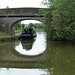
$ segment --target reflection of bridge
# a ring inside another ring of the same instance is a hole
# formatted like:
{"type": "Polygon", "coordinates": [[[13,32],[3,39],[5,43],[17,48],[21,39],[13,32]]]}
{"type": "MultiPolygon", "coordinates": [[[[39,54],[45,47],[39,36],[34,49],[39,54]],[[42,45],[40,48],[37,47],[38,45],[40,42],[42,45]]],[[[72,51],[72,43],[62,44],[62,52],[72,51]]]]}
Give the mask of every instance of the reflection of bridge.
{"type": "Polygon", "coordinates": [[[37,20],[41,22],[45,23],[45,20],[42,14],[39,14],[39,10],[44,8],[9,8],[7,9],[2,9],[3,15],[0,15],[0,31],[1,31],[7,34],[12,35],[14,34],[14,27],[17,22],[24,20],[37,20]]]}
{"type": "MultiPolygon", "coordinates": [[[[42,54],[34,56],[29,56],[21,54],[15,50],[15,45],[16,47],[19,43],[20,45],[20,41],[15,41],[17,42],[13,41],[15,42],[8,42],[4,45],[1,45],[0,48],[0,67],[4,67],[13,68],[36,68],[40,67],[41,69],[41,63],[44,63],[45,58],[44,60],[45,57],[44,54],[45,52],[42,54]]],[[[42,67],[43,67],[43,66],[42,65],[42,67]]]]}

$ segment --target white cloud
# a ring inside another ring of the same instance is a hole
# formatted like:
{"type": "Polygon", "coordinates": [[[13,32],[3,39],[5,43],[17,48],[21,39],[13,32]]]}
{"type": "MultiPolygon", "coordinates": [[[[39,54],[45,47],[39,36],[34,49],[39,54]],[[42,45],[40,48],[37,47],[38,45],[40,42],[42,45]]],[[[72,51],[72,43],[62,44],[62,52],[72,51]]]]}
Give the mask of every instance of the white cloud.
{"type": "Polygon", "coordinates": [[[6,8],[7,4],[10,8],[13,8],[18,7],[16,8],[21,7],[43,7],[45,6],[41,5],[43,0],[0,0],[0,8],[6,8]]]}

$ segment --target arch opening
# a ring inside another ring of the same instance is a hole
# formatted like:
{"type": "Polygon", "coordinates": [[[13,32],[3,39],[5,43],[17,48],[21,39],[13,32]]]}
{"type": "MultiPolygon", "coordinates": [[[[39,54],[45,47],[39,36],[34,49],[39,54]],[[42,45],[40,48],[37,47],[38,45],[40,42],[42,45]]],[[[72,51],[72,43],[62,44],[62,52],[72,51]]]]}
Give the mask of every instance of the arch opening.
{"type": "Polygon", "coordinates": [[[12,35],[20,35],[22,31],[25,27],[32,26],[36,29],[43,29],[41,30],[46,29],[46,27],[45,23],[41,22],[43,21],[35,20],[18,20],[16,21],[12,24],[10,28],[11,34],[12,35]]]}

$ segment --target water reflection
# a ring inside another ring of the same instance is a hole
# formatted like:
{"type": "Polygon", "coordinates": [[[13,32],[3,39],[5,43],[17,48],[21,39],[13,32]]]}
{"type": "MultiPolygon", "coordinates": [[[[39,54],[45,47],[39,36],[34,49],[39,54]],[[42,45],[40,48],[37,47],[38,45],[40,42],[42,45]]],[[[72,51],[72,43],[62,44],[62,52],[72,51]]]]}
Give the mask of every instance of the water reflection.
{"type": "Polygon", "coordinates": [[[29,40],[31,39],[27,40],[21,40],[21,44],[23,48],[23,49],[28,50],[32,49],[32,46],[35,40],[36,39],[29,40]]]}
{"type": "Polygon", "coordinates": [[[15,46],[15,50],[21,54],[24,55],[28,55],[33,56],[42,54],[46,49],[46,33],[44,32],[40,32],[42,33],[37,32],[37,38],[33,40],[20,40],[22,41],[18,44],[20,45],[15,46]]]}
{"type": "Polygon", "coordinates": [[[47,69],[20,69],[12,68],[6,69],[8,68],[0,68],[0,75],[50,75],[47,69]]]}
{"type": "Polygon", "coordinates": [[[37,40],[34,40],[32,44],[32,48],[28,50],[24,49],[26,48],[23,49],[22,42],[20,41],[2,42],[4,43],[0,42],[0,75],[10,75],[8,74],[13,75],[11,74],[15,75],[13,74],[18,75],[28,75],[28,73],[32,73],[30,75],[75,75],[75,44],[71,42],[67,42],[61,41],[63,42],[57,41],[48,41],[46,42],[45,35],[42,31],[41,34],[39,31],[38,34],[39,36],[35,39],[37,40]],[[38,50],[37,46],[37,42],[39,43],[38,45],[40,49],[39,50],[43,48],[40,48],[43,43],[43,47],[44,45],[46,49],[45,50],[44,48],[45,52],[43,52],[43,54],[36,56],[31,57],[33,56],[25,56],[25,54],[22,56],[21,52],[20,54],[19,51],[15,50],[15,48],[20,47],[21,47],[24,52],[26,51],[26,53],[30,51],[32,51],[32,50],[35,44],[36,49],[33,50],[37,51],[38,50]],[[46,44],[47,42],[47,46],[46,48],[46,44]],[[22,74],[19,73],[24,73],[22,74]],[[43,37],[44,35],[45,37],[43,37]],[[40,38],[42,39],[39,39],[40,38]],[[35,73],[36,71],[36,74],[35,73]]]}

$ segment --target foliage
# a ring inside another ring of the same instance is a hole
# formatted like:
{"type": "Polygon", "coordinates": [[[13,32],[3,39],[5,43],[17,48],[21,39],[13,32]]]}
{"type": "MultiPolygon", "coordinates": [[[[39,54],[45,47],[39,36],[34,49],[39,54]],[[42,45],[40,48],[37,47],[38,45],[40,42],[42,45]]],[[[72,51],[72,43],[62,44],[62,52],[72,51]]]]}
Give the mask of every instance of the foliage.
{"type": "Polygon", "coordinates": [[[2,10],[0,8],[0,15],[3,14],[2,10]]]}
{"type": "Polygon", "coordinates": [[[15,30],[19,30],[24,29],[25,25],[26,24],[21,24],[20,22],[15,25],[15,30]]]}
{"type": "Polygon", "coordinates": [[[4,35],[1,39],[2,39],[3,42],[5,39],[4,35]]]}
{"type": "Polygon", "coordinates": [[[19,33],[21,29],[22,30],[26,27],[34,27],[36,29],[42,29],[46,30],[46,26],[44,24],[40,23],[36,23],[32,24],[34,23],[29,23],[28,25],[22,24],[20,22],[16,24],[15,27],[15,32],[17,30],[18,31],[19,29],[19,33]]]}
{"type": "Polygon", "coordinates": [[[31,23],[29,25],[30,27],[34,27],[36,29],[45,29],[46,28],[44,24],[40,23],[42,24],[38,23],[33,23],[35,24],[31,23]]]}
{"type": "Polygon", "coordinates": [[[50,4],[50,8],[45,10],[44,13],[45,18],[46,16],[46,21],[48,25],[48,38],[52,39],[53,40],[75,40],[75,1],[73,0],[49,0],[50,4]]]}

